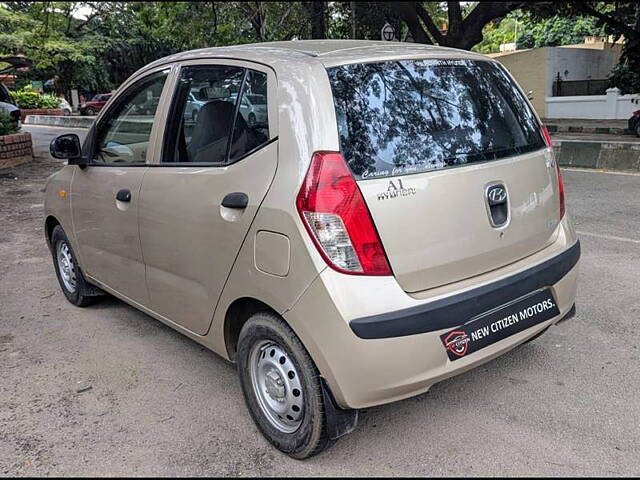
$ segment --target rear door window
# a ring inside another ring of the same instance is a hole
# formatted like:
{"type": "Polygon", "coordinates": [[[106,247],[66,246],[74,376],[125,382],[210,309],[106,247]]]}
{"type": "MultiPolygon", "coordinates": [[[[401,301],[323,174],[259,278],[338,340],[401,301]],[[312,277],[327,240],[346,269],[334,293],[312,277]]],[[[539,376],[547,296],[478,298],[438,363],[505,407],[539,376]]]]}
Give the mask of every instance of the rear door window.
{"type": "Polygon", "coordinates": [[[269,133],[266,96],[267,77],[265,73],[236,66],[213,65],[183,66],[166,128],[164,152],[162,158],[162,163],[178,163],[224,165],[241,159],[265,145],[269,140],[269,133]],[[263,101],[252,104],[248,99],[249,95],[255,95],[263,101]]]}
{"type": "Polygon", "coordinates": [[[498,159],[540,149],[545,147],[536,118],[521,93],[501,68],[492,62],[464,60],[440,60],[426,59],[347,65],[329,68],[328,73],[333,93],[341,150],[354,175],[359,179],[404,175],[498,159]]]}

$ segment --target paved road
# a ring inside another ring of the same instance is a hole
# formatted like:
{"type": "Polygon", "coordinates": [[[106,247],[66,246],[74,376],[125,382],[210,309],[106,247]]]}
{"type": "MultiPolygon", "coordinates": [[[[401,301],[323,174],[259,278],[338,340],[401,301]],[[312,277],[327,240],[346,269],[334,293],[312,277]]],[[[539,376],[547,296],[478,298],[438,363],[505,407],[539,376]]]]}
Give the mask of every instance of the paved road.
{"type": "Polygon", "coordinates": [[[321,455],[302,463],[282,455],[263,440],[246,413],[233,366],[155,320],[112,298],[85,310],[71,306],[59,291],[42,235],[42,181],[57,166],[41,161],[0,176],[0,475],[454,475],[640,475],[640,388],[638,336],[640,265],[640,176],[565,171],[569,209],[581,234],[583,249],[577,317],[552,329],[537,340],[479,368],[434,386],[429,393],[409,400],[363,411],[358,430],[321,455]]]}
{"type": "Polygon", "coordinates": [[[633,135],[595,134],[597,133],[577,133],[560,132],[551,134],[554,142],[566,140],[570,140],[587,142],[608,143],[623,143],[636,144],[640,145],[640,137],[633,135]]]}

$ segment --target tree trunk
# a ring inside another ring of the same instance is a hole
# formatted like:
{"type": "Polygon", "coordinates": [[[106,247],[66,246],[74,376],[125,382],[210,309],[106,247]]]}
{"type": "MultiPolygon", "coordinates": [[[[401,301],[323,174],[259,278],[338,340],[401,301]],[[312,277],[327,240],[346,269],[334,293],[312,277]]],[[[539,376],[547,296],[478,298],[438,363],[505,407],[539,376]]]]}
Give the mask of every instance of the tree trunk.
{"type": "Polygon", "coordinates": [[[351,21],[352,35],[352,39],[356,39],[356,4],[355,0],[350,2],[351,10],[351,21]]]}
{"type": "Polygon", "coordinates": [[[310,6],[311,26],[311,39],[326,39],[326,34],[325,13],[326,7],[324,1],[312,1],[310,6]]]}
{"type": "Polygon", "coordinates": [[[483,39],[482,31],[485,25],[494,19],[502,17],[514,10],[523,6],[525,2],[478,2],[472,10],[463,18],[461,2],[447,2],[448,24],[448,31],[444,35],[439,29],[421,2],[402,2],[386,2],[389,8],[395,11],[407,25],[415,41],[419,43],[436,43],[443,46],[458,48],[469,50],[483,39]]]}

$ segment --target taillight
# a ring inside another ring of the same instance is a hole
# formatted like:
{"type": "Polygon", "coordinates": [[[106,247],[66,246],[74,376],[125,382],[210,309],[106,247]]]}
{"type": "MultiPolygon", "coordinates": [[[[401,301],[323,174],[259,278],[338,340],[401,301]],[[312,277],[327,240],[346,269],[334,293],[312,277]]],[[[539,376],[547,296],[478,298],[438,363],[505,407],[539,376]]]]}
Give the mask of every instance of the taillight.
{"type": "Polygon", "coordinates": [[[565,213],[565,196],[564,185],[559,163],[555,157],[553,147],[552,140],[549,133],[547,128],[543,125],[541,128],[545,143],[550,150],[552,155],[553,155],[556,166],[558,182],[559,193],[560,207],[560,219],[562,219],[565,213]]]}
{"type": "Polygon", "coordinates": [[[544,138],[545,143],[548,148],[553,149],[553,145],[551,137],[548,130],[546,126],[543,125],[541,128],[542,130],[542,134],[544,138]]]}
{"type": "Polygon", "coordinates": [[[559,192],[560,208],[560,219],[562,219],[565,213],[565,195],[563,179],[558,161],[556,159],[556,165],[558,181],[559,192]]]}
{"type": "Polygon", "coordinates": [[[303,222],[320,253],[329,266],[342,273],[369,275],[392,275],[384,250],[363,197],[341,154],[332,152],[318,152],[313,155],[310,167],[296,199],[296,205],[303,222]]]}

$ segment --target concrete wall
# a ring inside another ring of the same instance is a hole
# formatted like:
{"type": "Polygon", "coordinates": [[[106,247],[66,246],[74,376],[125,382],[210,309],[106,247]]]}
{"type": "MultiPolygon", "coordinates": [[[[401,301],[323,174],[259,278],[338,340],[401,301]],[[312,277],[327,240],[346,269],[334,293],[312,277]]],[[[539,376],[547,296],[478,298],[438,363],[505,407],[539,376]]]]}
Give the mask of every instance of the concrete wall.
{"type": "Polygon", "coordinates": [[[619,49],[614,49],[608,48],[603,50],[583,48],[550,47],[548,54],[546,96],[551,96],[553,82],[559,73],[562,80],[569,81],[573,80],[606,79],[617,62],[620,54],[619,49]]]}
{"type": "Polygon", "coordinates": [[[607,95],[580,96],[558,97],[547,97],[545,118],[600,119],[616,119],[625,120],[632,116],[633,112],[640,109],[640,95],[620,95],[617,88],[607,89],[607,95]]]}
{"type": "Polygon", "coordinates": [[[605,79],[620,57],[620,46],[601,43],[561,47],[545,47],[498,54],[489,54],[488,56],[494,58],[503,64],[516,79],[525,92],[533,91],[532,103],[539,115],[545,116],[546,110],[546,98],[552,96],[552,86],[557,74],[560,73],[562,80],[568,80],[605,79]]]}
{"type": "Polygon", "coordinates": [[[561,166],[566,166],[584,168],[593,168],[623,171],[633,171],[637,172],[640,168],[640,144],[632,142],[591,142],[564,140],[556,146],[555,140],[554,142],[556,157],[561,166]]]}
{"type": "Polygon", "coordinates": [[[514,77],[525,92],[533,91],[531,102],[539,115],[544,116],[545,108],[546,87],[548,78],[547,71],[547,66],[548,48],[537,48],[535,49],[523,50],[500,55],[488,55],[499,61],[514,77]]]}

